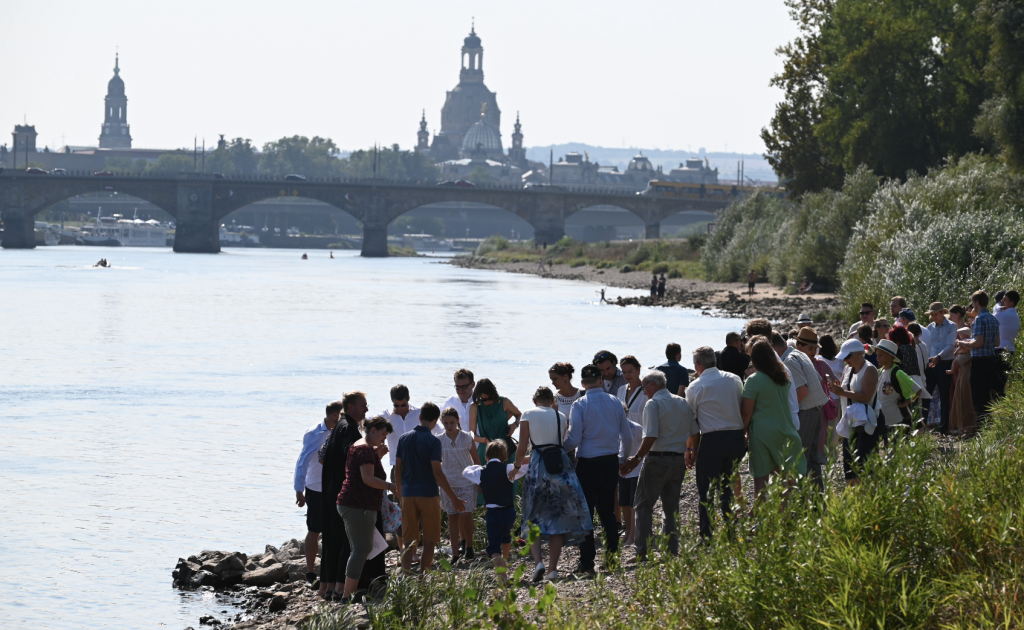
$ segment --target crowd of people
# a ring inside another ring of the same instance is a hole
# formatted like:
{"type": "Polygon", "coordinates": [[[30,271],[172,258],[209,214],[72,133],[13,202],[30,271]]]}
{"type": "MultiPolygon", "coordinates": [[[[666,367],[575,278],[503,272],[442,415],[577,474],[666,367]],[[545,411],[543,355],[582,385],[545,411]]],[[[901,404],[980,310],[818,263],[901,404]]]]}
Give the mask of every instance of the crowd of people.
{"type": "Polygon", "coordinates": [[[720,510],[726,524],[734,518],[733,500],[742,501],[741,462],[747,457],[757,507],[773,475],[787,488],[803,475],[822,490],[824,471],[841,442],[844,477],[855,485],[878,446],[897,442],[905,431],[923,428],[966,437],[984,422],[990,403],[1003,393],[1007,360],[1019,330],[1016,290],[997,293],[1000,310],[990,314],[988,294],[978,291],[967,308],[934,302],[928,308],[929,325],[922,327],[902,297],[891,300],[892,324],[876,316],[873,304],[862,304],[859,321],[840,344],[830,335],[818,335],[810,318],[802,313],[794,330],[780,333],[766,319],[749,320],[743,331],[728,333],[722,351],[704,345],[691,351],[695,377],[681,363],[682,347],[668,343],[665,362],[644,372],[638,359],[601,350],[580,371],[580,387],[572,384],[576,369],[566,361],[548,368],[549,385],[536,388],[529,408],[522,411],[490,381],[461,368],[452,375],[455,393],[441,404],[412,405],[408,387],[398,384],[390,390],[391,408],[369,417],[366,393],[354,391],[327,405],[325,419],[306,431],[293,478],[297,505],[307,507],[307,581],[319,581],[321,597],[345,602],[386,576],[384,533],[396,535],[402,572],[429,571],[442,535],[442,514],[447,515],[451,562],[475,560],[474,512],[482,508],[486,527],[485,557],[497,568],[506,567],[512,543],[528,538],[532,525],[542,534],[532,547],[534,581],[558,579],[562,548],[579,545],[579,561],[572,574],[594,574],[598,555],[594,514],[602,525],[604,551],[614,554],[621,545],[635,545],[638,561],[647,561],[654,536],[654,509],[660,500],[668,553],[679,553],[679,503],[685,472],[693,468],[699,497],[698,534],[712,537],[712,510],[720,510]],[[323,535],[320,576],[314,572],[319,536],[323,535]],[[548,558],[542,557],[542,541],[548,543],[548,558]],[[381,463],[389,457],[390,479],[381,463]]]}

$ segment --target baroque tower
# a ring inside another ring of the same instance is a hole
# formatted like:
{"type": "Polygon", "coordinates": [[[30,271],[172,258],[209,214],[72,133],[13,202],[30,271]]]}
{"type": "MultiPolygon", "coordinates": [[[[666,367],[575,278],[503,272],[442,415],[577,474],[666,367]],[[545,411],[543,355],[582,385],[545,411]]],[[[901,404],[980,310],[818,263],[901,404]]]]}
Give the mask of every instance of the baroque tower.
{"type": "Polygon", "coordinates": [[[417,140],[416,151],[422,153],[429,152],[429,137],[430,135],[427,129],[427,123],[425,119],[425,110],[423,110],[422,116],[417,134],[417,140]]]}
{"type": "Polygon", "coordinates": [[[527,162],[524,148],[523,147],[523,135],[521,132],[521,126],[519,118],[519,114],[517,111],[517,117],[512,136],[512,145],[508,152],[509,162],[513,165],[525,170],[527,169],[527,162]]]}
{"type": "Polygon", "coordinates": [[[105,114],[99,141],[99,148],[131,148],[132,139],[130,133],[130,127],[127,122],[127,99],[125,95],[125,88],[123,80],[119,76],[119,58],[115,56],[114,77],[108,82],[108,90],[105,100],[105,114]]]}

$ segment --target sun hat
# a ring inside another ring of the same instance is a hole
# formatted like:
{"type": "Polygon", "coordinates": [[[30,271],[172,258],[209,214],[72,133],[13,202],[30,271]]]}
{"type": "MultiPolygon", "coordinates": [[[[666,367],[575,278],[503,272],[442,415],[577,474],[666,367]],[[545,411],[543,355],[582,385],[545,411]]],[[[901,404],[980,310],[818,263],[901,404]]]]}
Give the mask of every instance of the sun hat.
{"type": "Polygon", "coordinates": [[[840,360],[844,360],[852,354],[865,352],[865,347],[861,342],[855,339],[849,339],[842,344],[839,354],[836,355],[836,359],[840,360]]]}
{"type": "Polygon", "coordinates": [[[810,316],[806,313],[801,313],[796,323],[799,324],[808,324],[812,323],[810,316]]]}
{"type": "Polygon", "coordinates": [[[947,314],[949,311],[944,306],[943,302],[933,302],[929,307],[928,314],[940,313],[947,314]]]}
{"type": "Polygon", "coordinates": [[[913,311],[909,308],[905,308],[900,310],[898,314],[898,318],[903,319],[911,322],[916,320],[916,316],[913,311]]]}
{"type": "Polygon", "coordinates": [[[820,347],[818,340],[818,336],[815,330],[809,327],[801,328],[796,338],[796,341],[817,347],[820,347]]]}
{"type": "Polygon", "coordinates": [[[892,356],[896,363],[900,363],[897,353],[897,346],[892,340],[884,339],[878,342],[875,347],[876,351],[881,350],[892,356]]]}

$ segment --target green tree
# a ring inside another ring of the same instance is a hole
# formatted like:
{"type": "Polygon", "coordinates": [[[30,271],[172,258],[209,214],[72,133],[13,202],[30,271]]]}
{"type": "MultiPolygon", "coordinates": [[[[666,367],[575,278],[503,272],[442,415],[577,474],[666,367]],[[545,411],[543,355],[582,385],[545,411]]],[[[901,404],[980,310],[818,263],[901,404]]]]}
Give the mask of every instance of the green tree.
{"type": "Polygon", "coordinates": [[[440,172],[431,159],[414,151],[402,151],[397,143],[388,148],[373,148],[366,150],[358,150],[350,154],[347,159],[342,160],[340,165],[343,176],[355,178],[369,178],[374,176],[392,179],[408,179],[434,181],[439,178],[440,172]],[[373,167],[376,163],[376,173],[373,167]]]}
{"type": "Polygon", "coordinates": [[[259,170],[259,159],[256,153],[256,149],[249,139],[235,138],[228,142],[222,138],[218,143],[217,148],[206,158],[206,170],[210,172],[217,172],[229,175],[256,175],[259,170]]]}
{"type": "Polygon", "coordinates": [[[139,175],[145,172],[147,167],[150,163],[148,160],[141,158],[134,160],[127,157],[115,157],[113,158],[108,158],[105,162],[104,170],[110,172],[117,174],[134,175],[139,175]]]}
{"type": "Polygon", "coordinates": [[[269,174],[280,176],[291,174],[297,174],[309,177],[331,177],[338,176],[340,172],[340,161],[337,157],[338,149],[332,139],[316,136],[311,139],[304,136],[291,136],[265,144],[259,161],[260,169],[269,174]]]}
{"type": "Polygon", "coordinates": [[[843,168],[831,162],[815,131],[821,120],[821,107],[818,97],[825,85],[821,48],[820,27],[829,17],[834,4],[834,0],[786,0],[792,18],[797,24],[800,34],[794,41],[777,49],[776,54],[784,59],[783,71],[771,79],[770,84],[783,90],[784,98],[777,106],[769,127],[761,130],[761,137],[767,149],[765,157],[777,174],[791,197],[797,197],[806,192],[838,187],[842,182],[843,168]]]}
{"type": "Polygon", "coordinates": [[[145,168],[144,174],[152,174],[161,173],[161,174],[186,172],[191,173],[196,171],[196,161],[195,157],[191,152],[179,151],[174,151],[163,154],[156,160],[147,164],[145,168]]]}
{"type": "Polygon", "coordinates": [[[986,25],[992,42],[991,52],[985,72],[987,77],[995,86],[995,95],[984,103],[977,122],[977,133],[993,142],[997,149],[1001,150],[1008,164],[1016,170],[1024,170],[1024,8],[1018,0],[983,0],[978,12],[979,21],[986,25]]]}

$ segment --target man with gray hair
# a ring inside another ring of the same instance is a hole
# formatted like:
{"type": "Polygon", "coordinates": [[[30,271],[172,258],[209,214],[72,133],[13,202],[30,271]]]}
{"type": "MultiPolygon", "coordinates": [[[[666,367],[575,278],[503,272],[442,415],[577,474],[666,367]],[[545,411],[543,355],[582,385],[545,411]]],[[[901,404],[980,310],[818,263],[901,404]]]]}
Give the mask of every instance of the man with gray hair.
{"type": "Polygon", "coordinates": [[[668,544],[671,554],[678,555],[678,528],[676,522],[679,509],[679,499],[686,468],[686,454],[693,451],[688,446],[689,437],[700,432],[689,406],[684,398],[670,393],[666,388],[667,382],[664,373],[655,370],[647,373],[642,381],[642,386],[649,399],[644,408],[643,417],[643,440],[637,453],[619,468],[622,475],[628,474],[644,460],[634,501],[637,522],[636,543],[638,560],[646,560],[649,543],[653,532],[653,509],[660,497],[664,514],[663,531],[669,538],[668,544]]]}
{"type": "MultiPolygon", "coordinates": [[[[730,478],[737,469],[746,451],[743,422],[741,414],[742,382],[736,374],[720,371],[716,366],[716,357],[712,348],[705,346],[693,350],[693,361],[698,377],[687,390],[686,399],[700,429],[700,433],[692,437],[689,446],[696,448],[696,480],[699,497],[699,531],[702,538],[710,538],[712,532],[709,508],[713,500],[709,501],[709,493],[713,483],[717,486],[714,496],[720,497],[722,516],[727,523],[730,518],[733,487],[730,478]]],[[[689,451],[686,458],[688,466],[694,463],[694,452],[689,451]]]]}

